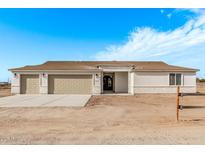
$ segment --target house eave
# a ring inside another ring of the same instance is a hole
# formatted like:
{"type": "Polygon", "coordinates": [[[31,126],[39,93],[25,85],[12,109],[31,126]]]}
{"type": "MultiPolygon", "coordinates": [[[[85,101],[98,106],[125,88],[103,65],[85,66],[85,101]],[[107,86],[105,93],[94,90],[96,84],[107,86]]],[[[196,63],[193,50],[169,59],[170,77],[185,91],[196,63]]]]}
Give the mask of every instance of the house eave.
{"type": "Polygon", "coordinates": [[[131,70],[134,72],[196,72],[200,70],[180,70],[170,69],[168,70],[131,70]]]}
{"type": "Polygon", "coordinates": [[[10,70],[8,71],[15,72],[100,72],[103,70],[10,70]]]}

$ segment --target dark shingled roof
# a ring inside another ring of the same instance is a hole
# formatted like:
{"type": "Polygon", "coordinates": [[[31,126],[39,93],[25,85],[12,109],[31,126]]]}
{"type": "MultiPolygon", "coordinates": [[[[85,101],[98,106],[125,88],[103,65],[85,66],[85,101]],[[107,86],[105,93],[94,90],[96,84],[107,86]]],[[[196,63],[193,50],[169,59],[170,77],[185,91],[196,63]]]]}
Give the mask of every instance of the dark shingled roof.
{"type": "Polygon", "coordinates": [[[170,65],[169,65],[161,61],[49,61],[40,65],[26,66],[23,67],[10,69],[10,71],[35,71],[63,70],[99,70],[98,66],[109,66],[124,67],[129,66],[133,67],[133,71],[184,71],[193,72],[200,71],[197,69],[189,68],[170,65]]]}

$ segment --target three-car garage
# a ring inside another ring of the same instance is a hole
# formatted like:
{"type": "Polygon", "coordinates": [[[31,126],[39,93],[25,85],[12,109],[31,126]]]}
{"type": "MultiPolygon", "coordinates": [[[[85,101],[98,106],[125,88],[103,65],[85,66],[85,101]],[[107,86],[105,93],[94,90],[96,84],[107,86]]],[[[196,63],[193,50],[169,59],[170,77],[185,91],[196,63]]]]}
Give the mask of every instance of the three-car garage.
{"type": "MultiPolygon", "coordinates": [[[[91,94],[92,92],[92,75],[59,75],[51,74],[49,75],[48,76],[47,86],[48,90],[48,94],[91,94]]],[[[22,78],[20,80],[21,84],[20,91],[21,94],[39,94],[40,92],[40,83],[41,85],[40,79],[38,74],[34,75],[26,74],[22,74],[20,78],[22,78]]]]}

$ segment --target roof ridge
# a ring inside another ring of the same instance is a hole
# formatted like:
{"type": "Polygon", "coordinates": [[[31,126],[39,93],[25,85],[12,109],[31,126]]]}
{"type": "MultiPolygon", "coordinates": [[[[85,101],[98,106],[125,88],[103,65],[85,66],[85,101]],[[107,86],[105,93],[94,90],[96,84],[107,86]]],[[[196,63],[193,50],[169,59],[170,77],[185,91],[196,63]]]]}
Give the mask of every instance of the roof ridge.
{"type": "Polygon", "coordinates": [[[121,60],[117,61],[95,61],[89,60],[91,61],[84,60],[86,61],[47,61],[43,64],[51,62],[147,62],[145,63],[149,62],[156,63],[154,62],[159,63],[159,62],[162,63],[168,64],[166,62],[162,61],[125,61],[121,60]]]}

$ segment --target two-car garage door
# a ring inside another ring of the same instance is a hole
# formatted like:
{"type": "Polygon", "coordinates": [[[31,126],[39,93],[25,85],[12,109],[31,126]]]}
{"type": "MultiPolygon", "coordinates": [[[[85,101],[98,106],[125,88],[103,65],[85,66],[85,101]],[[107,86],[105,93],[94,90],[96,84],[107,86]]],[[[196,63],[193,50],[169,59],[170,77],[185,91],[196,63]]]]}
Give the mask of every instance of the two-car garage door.
{"type": "Polygon", "coordinates": [[[92,90],[92,75],[49,75],[48,80],[48,93],[51,94],[91,94],[92,90]]]}
{"type": "MultiPolygon", "coordinates": [[[[48,78],[48,93],[51,94],[91,94],[92,90],[92,75],[49,75],[48,78]]],[[[39,75],[21,75],[21,94],[39,94],[40,84],[39,75]]]]}

